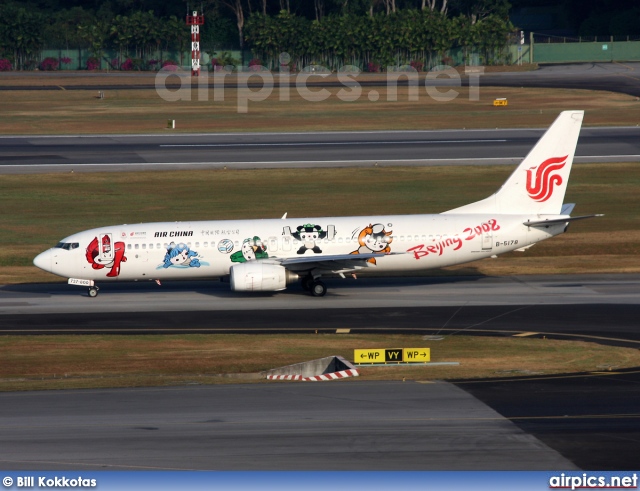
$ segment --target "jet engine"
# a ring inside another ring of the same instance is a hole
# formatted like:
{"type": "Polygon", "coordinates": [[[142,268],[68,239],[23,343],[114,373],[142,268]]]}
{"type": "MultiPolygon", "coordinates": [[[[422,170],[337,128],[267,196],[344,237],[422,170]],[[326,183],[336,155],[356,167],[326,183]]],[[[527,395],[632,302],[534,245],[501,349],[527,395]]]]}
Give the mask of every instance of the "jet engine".
{"type": "Polygon", "coordinates": [[[233,291],[275,291],[284,290],[288,284],[297,280],[298,276],[294,273],[289,272],[281,265],[270,263],[266,263],[261,260],[255,260],[233,265],[230,269],[230,286],[233,291]]]}

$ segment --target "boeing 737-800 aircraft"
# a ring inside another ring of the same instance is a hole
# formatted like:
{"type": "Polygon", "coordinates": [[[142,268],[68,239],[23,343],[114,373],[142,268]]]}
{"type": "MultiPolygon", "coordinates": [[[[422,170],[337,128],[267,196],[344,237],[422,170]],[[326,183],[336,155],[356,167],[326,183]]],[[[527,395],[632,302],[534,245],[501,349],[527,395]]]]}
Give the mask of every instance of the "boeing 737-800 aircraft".
{"type": "Polygon", "coordinates": [[[565,232],[570,221],[588,217],[569,217],[574,205],[562,205],[583,117],[584,111],[564,111],[556,120],[500,189],[486,199],[439,214],[287,219],[286,215],[280,219],[147,223],[102,227],[74,234],[36,257],[33,264],[44,270],[68,278],[69,284],[87,286],[92,298],[99,292],[96,283],[106,281],[172,280],[228,278],[233,291],[277,291],[285,289],[290,282],[301,279],[303,287],[315,296],[324,296],[326,287],[319,277],[377,271],[403,273],[460,264],[516,250],[524,250],[536,243],[565,232]]]}

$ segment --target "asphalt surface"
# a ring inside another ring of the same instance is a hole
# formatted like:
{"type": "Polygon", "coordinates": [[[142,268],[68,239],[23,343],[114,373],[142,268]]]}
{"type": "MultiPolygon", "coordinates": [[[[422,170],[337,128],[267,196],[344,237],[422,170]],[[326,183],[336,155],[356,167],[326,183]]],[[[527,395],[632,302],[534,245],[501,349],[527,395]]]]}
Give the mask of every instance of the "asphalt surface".
{"type": "MultiPolygon", "coordinates": [[[[56,136],[0,137],[0,174],[54,172],[59,171],[70,172],[177,169],[310,167],[392,165],[460,165],[515,164],[521,162],[546,129],[499,129],[486,130],[401,131],[395,132],[227,134],[187,135],[183,134],[149,135],[56,136]]],[[[583,128],[577,146],[575,163],[598,162],[640,161],[640,127],[621,127],[617,128],[583,128]]]]}
{"type": "Polygon", "coordinates": [[[0,287],[0,334],[112,333],[239,332],[333,332],[337,329],[350,329],[354,332],[453,333],[468,333],[502,335],[530,332],[537,336],[587,339],[613,344],[640,347],[640,275],[575,275],[503,277],[360,278],[356,280],[327,279],[328,294],[321,298],[311,297],[295,284],[284,292],[251,294],[231,292],[227,283],[211,282],[166,282],[161,287],[153,283],[103,283],[98,298],[89,298],[84,288],[61,284],[9,285],[0,287]]]}
{"type": "MultiPolygon", "coordinates": [[[[539,376],[446,383],[379,383],[349,380],[319,384],[290,383],[17,393],[0,393],[0,467],[14,470],[52,469],[383,470],[568,470],[572,469],[615,470],[636,468],[640,442],[640,370],[607,370],[566,376],[539,376]]],[[[504,336],[520,335],[581,340],[640,348],[640,275],[547,276],[360,279],[356,281],[330,280],[330,293],[321,299],[309,297],[295,287],[284,293],[250,295],[230,293],[227,284],[202,282],[169,283],[161,287],[148,283],[105,284],[97,298],[88,298],[83,290],[63,284],[10,285],[0,288],[0,334],[226,332],[330,332],[347,328],[354,332],[389,332],[434,335],[466,334],[504,336]]]]}
{"type": "Polygon", "coordinates": [[[104,470],[116,469],[245,470],[567,470],[578,468],[559,453],[525,432],[480,401],[452,384],[442,383],[338,381],[318,384],[286,383],[178,387],[170,388],[0,393],[0,467],[9,470],[45,469],[104,470]]]}
{"type": "Polygon", "coordinates": [[[529,72],[509,72],[483,75],[480,79],[482,86],[529,87],[552,88],[563,88],[589,90],[599,90],[623,93],[640,98],[640,62],[615,63],[586,63],[543,65],[538,70],[529,72]]]}
{"type": "Polygon", "coordinates": [[[490,406],[521,429],[562,454],[582,469],[605,470],[637,469],[639,464],[640,436],[640,369],[614,370],[554,377],[527,377],[502,380],[469,381],[455,384],[490,406]]]}
{"type": "MultiPolygon", "coordinates": [[[[421,81],[421,84],[433,86],[454,86],[460,83],[466,86],[478,76],[481,86],[565,88],[619,92],[638,97],[640,93],[640,62],[615,63],[583,63],[542,65],[536,71],[484,73],[472,77],[462,76],[460,81],[441,76],[436,80],[421,81]]],[[[77,77],[99,77],[107,80],[111,77],[121,79],[125,77],[134,78],[136,74],[112,73],[114,74],[68,73],[63,72],[47,73],[11,72],[2,76],[7,82],[0,84],[0,90],[144,90],[155,89],[155,84],[121,84],[81,85],[74,82],[77,77]],[[32,85],[14,85],[10,83],[12,76],[33,76],[39,83],[32,85]],[[67,78],[70,83],[56,84],[46,84],[47,77],[67,78]]],[[[312,78],[305,84],[309,87],[334,87],[347,85],[337,82],[317,81],[312,78]]],[[[363,87],[381,86],[381,82],[367,81],[367,74],[363,74],[356,81],[363,87]]],[[[181,85],[168,78],[166,84],[168,89],[178,89],[181,85]]],[[[263,84],[250,80],[246,83],[250,87],[259,87],[263,84]]],[[[182,75],[184,82],[191,78],[187,71],[182,75]]],[[[406,80],[398,80],[398,86],[407,85],[406,80]]],[[[237,87],[235,83],[224,83],[225,87],[237,87]]],[[[212,79],[208,84],[213,87],[214,83],[212,79]]],[[[289,84],[295,87],[295,80],[289,84]]]]}

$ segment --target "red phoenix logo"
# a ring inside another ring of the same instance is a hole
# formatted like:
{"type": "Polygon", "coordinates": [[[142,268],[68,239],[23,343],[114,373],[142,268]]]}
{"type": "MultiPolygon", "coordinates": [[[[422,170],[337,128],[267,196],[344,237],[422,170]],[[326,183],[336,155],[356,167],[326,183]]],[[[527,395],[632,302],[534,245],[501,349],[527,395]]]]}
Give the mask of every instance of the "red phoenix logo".
{"type": "Polygon", "coordinates": [[[561,176],[557,174],[552,175],[553,172],[562,169],[566,164],[567,156],[559,157],[549,158],[537,167],[535,174],[535,182],[532,184],[533,176],[533,171],[536,167],[526,170],[527,176],[526,188],[531,198],[536,201],[541,202],[547,201],[552,195],[554,185],[558,185],[562,184],[563,180],[561,176]]]}

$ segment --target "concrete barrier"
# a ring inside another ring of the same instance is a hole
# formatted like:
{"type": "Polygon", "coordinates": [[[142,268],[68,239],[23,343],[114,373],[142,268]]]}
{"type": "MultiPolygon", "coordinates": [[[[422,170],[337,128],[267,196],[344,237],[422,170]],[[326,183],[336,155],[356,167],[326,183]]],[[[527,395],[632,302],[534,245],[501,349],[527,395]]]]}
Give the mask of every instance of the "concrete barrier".
{"type": "Polygon", "coordinates": [[[348,361],[342,357],[338,356],[331,356],[324,358],[296,364],[282,367],[263,372],[266,379],[273,380],[289,380],[314,381],[331,380],[348,377],[359,376],[358,370],[348,361]]]}

